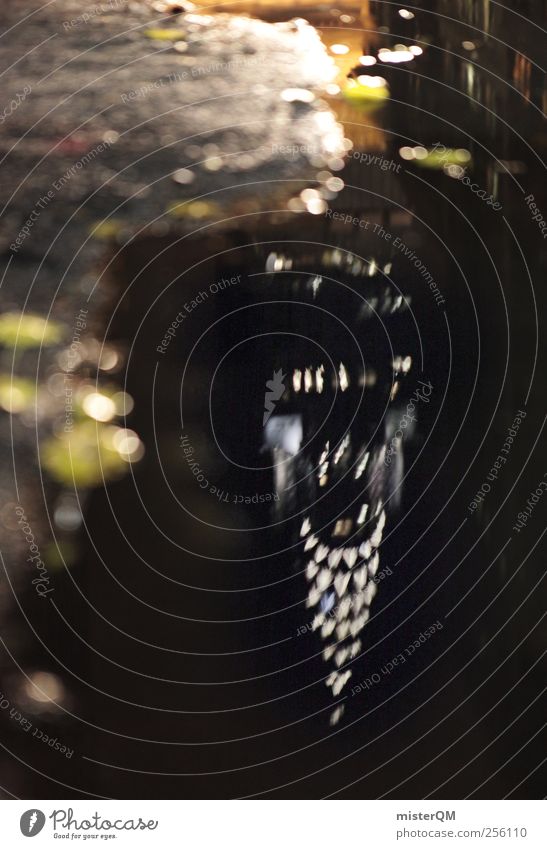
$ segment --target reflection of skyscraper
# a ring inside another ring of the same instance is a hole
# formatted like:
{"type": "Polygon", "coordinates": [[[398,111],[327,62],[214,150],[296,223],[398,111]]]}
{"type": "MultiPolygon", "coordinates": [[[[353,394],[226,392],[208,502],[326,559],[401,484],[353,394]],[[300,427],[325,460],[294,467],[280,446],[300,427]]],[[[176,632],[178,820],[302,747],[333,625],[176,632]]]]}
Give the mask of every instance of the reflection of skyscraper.
{"type": "MultiPolygon", "coordinates": [[[[285,302],[286,320],[294,335],[290,345],[276,349],[274,367],[286,374],[286,390],[270,420],[264,436],[274,458],[274,482],[281,499],[275,509],[284,517],[294,517],[293,533],[299,537],[298,568],[304,573],[307,587],[306,606],[312,629],[319,636],[323,661],[327,664],[326,683],[336,701],[352,674],[351,664],[363,651],[362,633],[381,577],[380,547],[386,522],[400,501],[403,471],[403,440],[410,437],[417,416],[404,417],[401,399],[407,395],[405,386],[411,379],[412,353],[400,344],[412,345],[412,334],[404,331],[410,321],[407,299],[390,278],[390,261],[360,258],[339,248],[324,251],[319,265],[323,275],[299,272],[285,256],[278,261],[291,265],[291,270],[272,274],[270,284],[285,302]],[[301,442],[295,446],[291,435],[299,428],[301,442]]],[[[337,723],[344,710],[340,704],[331,712],[331,724],[337,723]]]]}

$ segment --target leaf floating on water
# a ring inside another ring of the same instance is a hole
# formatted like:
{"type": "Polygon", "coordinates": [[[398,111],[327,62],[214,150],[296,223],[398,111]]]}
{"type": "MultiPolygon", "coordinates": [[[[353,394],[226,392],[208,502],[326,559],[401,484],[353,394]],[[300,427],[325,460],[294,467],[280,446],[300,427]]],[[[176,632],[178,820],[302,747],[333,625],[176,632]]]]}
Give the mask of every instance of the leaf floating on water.
{"type": "Polygon", "coordinates": [[[90,235],[95,238],[99,239],[108,240],[116,238],[122,230],[122,223],[115,219],[110,219],[97,222],[90,228],[90,235]]]}
{"type": "Polygon", "coordinates": [[[13,414],[19,413],[32,408],[35,402],[36,396],[36,387],[34,382],[28,379],[13,377],[9,375],[0,375],[0,407],[6,411],[13,414]]]}
{"type": "Polygon", "coordinates": [[[368,107],[377,106],[390,97],[389,88],[385,79],[377,76],[362,75],[355,79],[351,78],[346,81],[343,90],[344,97],[354,105],[368,107]]]}
{"type": "Polygon", "coordinates": [[[428,149],[421,146],[417,146],[409,149],[411,154],[402,158],[412,159],[418,167],[436,170],[446,169],[450,166],[458,167],[463,173],[463,169],[472,166],[472,161],[471,154],[466,149],[460,148],[457,149],[441,147],[428,149]]]}
{"type": "Polygon", "coordinates": [[[54,571],[61,571],[66,567],[73,565],[76,561],[78,556],[78,550],[75,544],[67,540],[49,543],[44,550],[44,559],[48,569],[54,571]]]}
{"type": "Polygon", "coordinates": [[[35,314],[23,314],[16,312],[8,312],[0,317],[0,344],[9,347],[24,349],[54,345],[60,343],[64,334],[64,328],[62,324],[35,314]]]}
{"type": "Polygon", "coordinates": [[[186,34],[184,30],[172,28],[151,28],[144,31],[144,34],[149,38],[155,40],[164,41],[169,40],[174,41],[178,41],[184,38],[186,34]]]}
{"type": "Polygon", "coordinates": [[[87,421],[75,424],[72,430],[49,439],[43,445],[41,454],[42,466],[53,478],[65,484],[87,487],[95,486],[106,480],[121,476],[127,469],[128,462],[134,462],[142,456],[142,444],[136,435],[113,425],[102,425],[96,422],[87,421]],[[128,433],[139,443],[140,451],[135,450],[132,442],[128,445],[128,433]]]}
{"type": "Polygon", "coordinates": [[[187,201],[170,204],[167,209],[167,213],[174,218],[199,220],[204,219],[211,218],[219,214],[220,210],[217,204],[206,201],[187,201]]]}

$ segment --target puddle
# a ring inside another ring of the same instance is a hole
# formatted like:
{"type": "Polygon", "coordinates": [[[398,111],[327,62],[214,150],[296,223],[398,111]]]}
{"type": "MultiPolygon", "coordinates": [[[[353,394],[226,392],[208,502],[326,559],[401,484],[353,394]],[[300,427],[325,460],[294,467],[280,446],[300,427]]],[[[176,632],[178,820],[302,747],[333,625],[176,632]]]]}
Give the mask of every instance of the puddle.
{"type": "MultiPolygon", "coordinates": [[[[134,4],[126,11],[92,15],[98,47],[70,69],[75,98],[66,112],[50,110],[66,87],[46,74],[53,60],[49,53],[34,58],[45,77],[39,98],[20,101],[1,141],[5,153],[41,104],[47,115],[34,134],[21,140],[7,192],[28,172],[6,218],[5,251],[18,238],[3,285],[5,312],[0,318],[0,403],[6,446],[15,439],[21,501],[36,505],[43,485],[49,510],[31,521],[60,618],[69,623],[52,634],[48,611],[39,611],[38,628],[61,665],[45,655],[32,663],[54,669],[59,692],[89,725],[65,720],[87,762],[85,792],[116,795],[120,765],[132,798],[150,794],[149,770],[157,795],[249,795],[317,773],[370,744],[370,764],[383,764],[382,733],[395,752],[422,734],[424,749],[407,763],[416,770],[438,753],[429,729],[461,701],[459,721],[470,728],[490,707],[484,694],[464,702],[475,672],[438,692],[440,652],[462,633],[460,616],[443,617],[473,587],[478,622],[461,641],[461,656],[478,658],[478,680],[490,672],[480,653],[514,611],[503,601],[487,624],[479,615],[514,574],[506,554],[492,568],[494,497],[468,516],[466,506],[487,473],[519,405],[534,417],[535,322],[522,256],[536,272],[540,255],[522,193],[540,184],[533,144],[545,145],[536,112],[545,95],[533,60],[504,46],[511,12],[484,2],[455,21],[454,3],[434,3],[436,14],[374,2],[331,4],[239,3],[196,6],[170,15],[176,4],[134,4]],[[421,649],[397,674],[385,664],[417,642],[421,649]],[[114,20],[125,28],[113,47],[103,44],[114,20]],[[21,291],[29,294],[28,312],[20,319],[21,291]],[[506,348],[508,322],[518,343],[506,348]],[[468,492],[471,472],[481,479],[468,492]]],[[[20,582],[26,550],[14,524],[11,459],[6,449],[6,504],[0,513],[20,582]]],[[[365,782],[368,794],[390,793],[405,771],[396,757],[365,782]]],[[[75,6],[64,44],[77,57],[90,32],[75,6]]],[[[447,775],[458,776],[476,749],[468,739],[442,762],[447,775]]],[[[515,579],[515,598],[525,598],[534,568],[515,579]]],[[[332,786],[318,776],[311,795],[327,795],[332,786]]],[[[508,683],[500,676],[491,697],[505,698],[508,683]]],[[[512,455],[523,468],[525,439],[512,455]]],[[[492,796],[509,789],[498,775],[492,796]]],[[[469,789],[454,778],[454,798],[469,789]]],[[[438,775],[423,780],[428,792],[435,789],[438,775]]]]}

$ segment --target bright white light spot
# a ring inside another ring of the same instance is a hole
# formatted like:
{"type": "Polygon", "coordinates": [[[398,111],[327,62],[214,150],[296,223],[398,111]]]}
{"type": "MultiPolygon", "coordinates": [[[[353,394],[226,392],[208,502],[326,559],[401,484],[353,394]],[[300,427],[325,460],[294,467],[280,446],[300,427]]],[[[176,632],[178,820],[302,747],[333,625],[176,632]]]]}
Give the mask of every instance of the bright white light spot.
{"type": "Polygon", "coordinates": [[[318,542],[318,538],[312,535],[306,540],[304,548],[304,551],[307,551],[314,547],[318,542]]]}
{"type": "Polygon", "coordinates": [[[414,18],[415,17],[414,13],[406,9],[399,9],[399,14],[402,18],[406,20],[410,20],[414,18]]]}
{"type": "Polygon", "coordinates": [[[99,393],[92,392],[86,395],[82,404],[84,412],[92,418],[98,421],[104,422],[109,421],[116,415],[116,406],[113,400],[99,393]]]}
{"type": "Polygon", "coordinates": [[[326,187],[332,192],[341,192],[344,187],[344,181],[339,178],[341,177],[330,177],[325,183],[326,187]]]}
{"type": "Polygon", "coordinates": [[[400,63],[410,61],[415,58],[414,54],[409,50],[403,49],[405,50],[383,51],[379,54],[380,61],[388,63],[400,63]]]}
{"type": "Polygon", "coordinates": [[[327,545],[320,544],[318,547],[315,554],[315,561],[319,563],[327,557],[329,553],[329,549],[327,545]]]}
{"type": "Polygon", "coordinates": [[[361,508],[360,512],[357,519],[357,524],[361,524],[365,521],[368,509],[368,504],[364,504],[361,508]]]}
{"type": "Polygon", "coordinates": [[[458,158],[459,162],[464,163],[468,163],[471,159],[471,153],[467,150],[462,148],[458,148],[455,152],[456,157],[458,158]]]}
{"type": "Polygon", "coordinates": [[[303,437],[303,428],[301,416],[295,415],[285,415],[279,416],[273,415],[266,424],[264,431],[265,445],[271,448],[278,448],[282,449],[292,456],[298,453],[303,437]]]}
{"type": "Polygon", "coordinates": [[[219,170],[223,167],[223,162],[221,158],[217,156],[213,156],[205,160],[203,164],[204,168],[210,171],[214,172],[219,170]]]}
{"type": "Polygon", "coordinates": [[[454,164],[449,164],[444,166],[443,171],[450,177],[454,179],[460,179],[464,175],[465,171],[461,166],[454,164]]]}
{"type": "Polygon", "coordinates": [[[355,479],[359,479],[363,473],[366,467],[369,457],[369,452],[367,452],[363,458],[359,463],[357,467],[355,475],[355,479]]]}
{"type": "Polygon", "coordinates": [[[324,200],[320,199],[313,199],[306,203],[306,208],[311,214],[316,215],[323,214],[327,208],[327,204],[324,200]]]}
{"type": "Polygon", "coordinates": [[[25,684],[25,692],[28,697],[33,700],[40,703],[57,702],[63,698],[65,691],[61,681],[57,676],[47,672],[36,672],[29,677],[25,684]]]}
{"type": "Polygon", "coordinates": [[[417,56],[422,55],[423,51],[423,50],[420,46],[416,45],[413,45],[409,47],[409,51],[415,56],[417,56]]]}
{"type": "Polygon", "coordinates": [[[98,363],[101,370],[107,371],[111,371],[118,365],[119,359],[119,354],[114,348],[105,347],[100,354],[99,363],[98,363]]]}
{"type": "Polygon", "coordinates": [[[301,199],[306,203],[312,200],[318,199],[322,198],[320,194],[317,190],[308,188],[303,190],[300,194],[301,199]]]}
{"type": "Polygon", "coordinates": [[[359,552],[360,556],[366,559],[370,558],[371,552],[371,546],[369,541],[364,541],[359,548],[359,552]]]}
{"type": "Polygon", "coordinates": [[[413,148],[408,146],[404,146],[399,149],[399,155],[405,160],[411,160],[415,158],[413,148]]]}
{"type": "Polygon", "coordinates": [[[301,537],[305,536],[310,533],[311,529],[311,524],[309,518],[306,517],[303,522],[301,527],[300,534],[301,537]]]}
{"type": "Polygon", "coordinates": [[[328,561],[329,567],[332,569],[336,568],[340,562],[342,558],[343,552],[343,548],[335,549],[329,554],[328,561]]]}
{"type": "Polygon", "coordinates": [[[313,296],[315,300],[315,298],[322,282],[322,277],[320,276],[315,276],[312,281],[312,286],[313,296]]]}
{"type": "Polygon", "coordinates": [[[144,448],[141,441],[138,436],[134,431],[120,428],[114,435],[113,440],[113,445],[123,459],[128,462],[133,462],[141,458],[144,453],[144,448]]]}
{"type": "Polygon", "coordinates": [[[265,270],[269,272],[278,271],[285,269],[289,270],[292,266],[292,260],[291,260],[283,255],[273,252],[268,255],[265,266],[265,270]]]}
{"type": "Polygon", "coordinates": [[[361,75],[357,77],[358,82],[362,85],[371,88],[378,88],[387,85],[387,81],[383,77],[379,76],[365,75],[361,75]]]}
{"type": "Polygon", "coordinates": [[[329,722],[330,726],[335,726],[341,718],[344,712],[345,707],[344,705],[340,705],[333,711],[330,717],[329,722]]]}
{"type": "Polygon", "coordinates": [[[128,415],[134,409],[134,402],[132,396],[125,392],[118,392],[113,395],[112,400],[115,405],[117,415],[122,416],[128,415]]]}
{"type": "Polygon", "coordinates": [[[316,370],[316,389],[319,395],[322,393],[324,386],[324,381],[323,377],[324,369],[323,365],[316,370]]]}
{"type": "Polygon", "coordinates": [[[281,98],[287,102],[299,102],[310,103],[315,100],[315,96],[312,91],[307,89],[295,88],[287,88],[281,92],[281,98]]]}
{"type": "Polygon", "coordinates": [[[340,387],[341,391],[345,391],[349,385],[349,379],[347,371],[342,362],[339,369],[339,377],[340,387]]]}
{"type": "Polygon", "coordinates": [[[338,153],[340,149],[340,138],[337,132],[329,132],[323,137],[322,142],[323,147],[326,152],[334,154],[338,153]]]}
{"type": "MultiPolygon", "coordinates": [[[[343,556],[345,561],[350,569],[354,566],[357,560],[358,555],[358,551],[357,547],[348,548],[344,549],[343,556]]],[[[348,573],[348,580],[350,576],[348,573]]]]}
{"type": "Polygon", "coordinates": [[[61,499],[55,508],[54,513],[54,520],[58,527],[65,531],[74,531],[79,527],[82,521],[82,516],[76,499],[70,496],[61,499]]]}
{"type": "Polygon", "coordinates": [[[350,438],[348,434],[344,438],[337,449],[334,455],[334,463],[337,464],[343,455],[344,451],[348,447],[350,443],[350,438]]]}
{"type": "Polygon", "coordinates": [[[348,45],[342,44],[334,44],[330,46],[331,52],[337,55],[343,55],[348,53],[350,49],[348,45]]]}
{"type": "Polygon", "coordinates": [[[365,66],[371,66],[375,64],[376,64],[377,60],[374,56],[370,55],[362,55],[359,60],[360,64],[364,65],[365,66]]]}
{"type": "Polygon", "coordinates": [[[173,174],[173,180],[180,184],[189,184],[194,180],[195,176],[194,172],[189,169],[183,168],[176,170],[173,174]]]}
{"type": "MultiPolygon", "coordinates": [[[[339,597],[342,597],[345,593],[351,576],[350,572],[343,573],[339,572],[334,581],[336,591],[339,597]]],[[[337,612],[337,619],[342,620],[347,617],[351,603],[351,599],[347,599],[347,604],[342,603],[337,612]]]]}

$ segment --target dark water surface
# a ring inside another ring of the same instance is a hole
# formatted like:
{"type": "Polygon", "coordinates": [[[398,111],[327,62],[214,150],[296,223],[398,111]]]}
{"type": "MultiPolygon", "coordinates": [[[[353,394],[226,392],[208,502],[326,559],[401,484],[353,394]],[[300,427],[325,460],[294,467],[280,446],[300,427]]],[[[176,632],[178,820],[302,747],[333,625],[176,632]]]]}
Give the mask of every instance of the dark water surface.
{"type": "MultiPolygon", "coordinates": [[[[27,598],[28,616],[46,648],[17,619],[4,640],[9,652],[3,680],[17,693],[17,666],[46,670],[63,689],[62,711],[36,715],[35,722],[75,748],[71,759],[52,753],[3,720],[0,772],[6,792],[31,797],[219,798],[232,797],[461,798],[544,797],[544,565],[540,552],[546,505],[540,500],[521,529],[514,524],[545,475],[543,357],[537,322],[544,306],[541,229],[525,197],[547,210],[541,158],[544,146],[541,2],[502,4],[437,1],[401,16],[398,3],[238,4],[202,8],[214,28],[220,12],[275,23],[302,17],[315,27],[336,66],[331,78],[281,96],[294,112],[278,117],[283,173],[269,161],[226,175],[226,137],[175,145],[187,196],[221,209],[197,212],[191,228],[177,232],[159,225],[102,250],[111,262],[93,333],[125,358],[112,378],[135,402],[124,426],[137,433],[145,454],[120,477],[99,486],[49,484],[49,501],[82,491],[83,525],[62,537],[76,547],[72,564],[55,574],[55,593],[47,612],[27,598]],[[324,103],[314,117],[333,149],[318,153],[315,135],[298,130],[309,96],[324,103]],[[356,602],[361,561],[376,597],[356,602]],[[340,586],[314,590],[327,563],[340,586]],[[501,453],[519,411],[525,412],[509,450],[501,453]],[[353,673],[339,690],[324,678],[353,673]],[[328,649],[348,651],[339,665],[328,649]],[[268,396],[274,408],[265,428],[268,396]]],[[[274,89],[275,65],[244,69],[234,122],[274,89]]],[[[196,123],[229,125],[230,114],[209,102],[196,123]]],[[[210,97],[221,84],[222,71],[209,76],[210,97]]],[[[147,152],[144,129],[130,133],[147,152]]],[[[180,15],[181,28],[198,26],[180,15]]]]}

